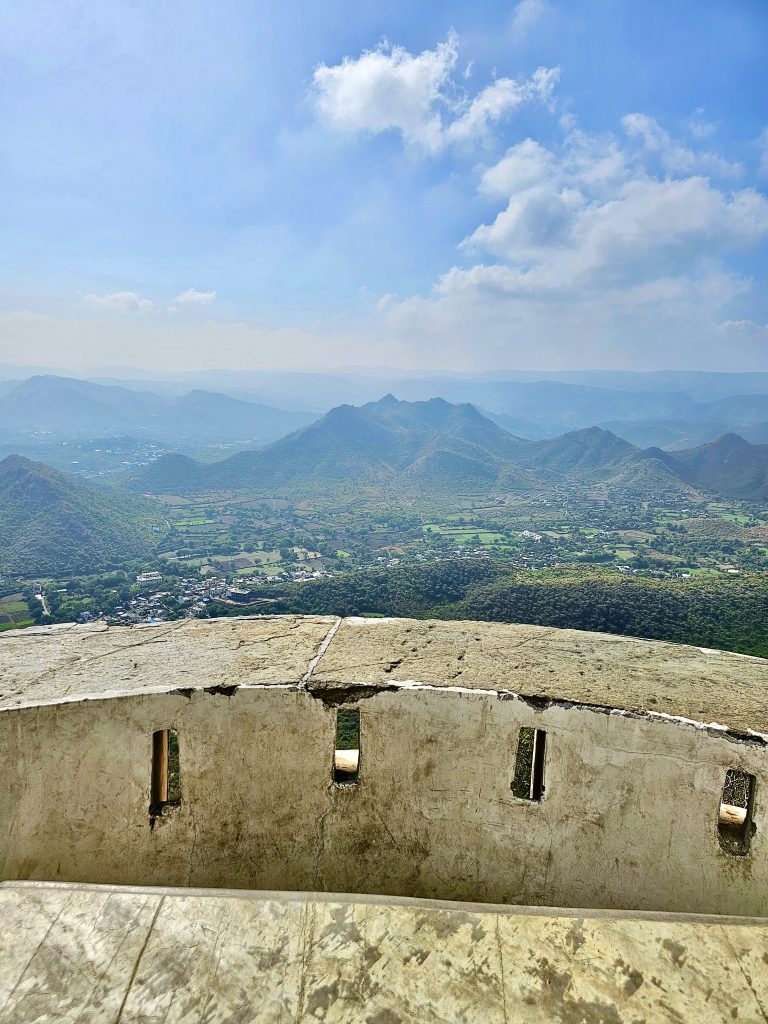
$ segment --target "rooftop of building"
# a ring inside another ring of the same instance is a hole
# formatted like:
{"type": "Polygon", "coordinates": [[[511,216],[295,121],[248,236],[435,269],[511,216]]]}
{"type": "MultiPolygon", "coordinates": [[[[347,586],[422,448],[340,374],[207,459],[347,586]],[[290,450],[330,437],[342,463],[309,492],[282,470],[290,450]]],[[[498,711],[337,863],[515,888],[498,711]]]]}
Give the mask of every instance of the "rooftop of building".
{"type": "Polygon", "coordinates": [[[537,701],[570,702],[643,714],[671,715],[740,732],[768,733],[768,660],[683,645],[565,629],[499,623],[293,616],[268,616],[180,621],[149,626],[110,627],[100,624],[43,627],[0,633],[0,709],[145,692],[237,687],[304,686],[329,700],[350,700],[375,690],[418,686],[516,693],[537,701]]]}

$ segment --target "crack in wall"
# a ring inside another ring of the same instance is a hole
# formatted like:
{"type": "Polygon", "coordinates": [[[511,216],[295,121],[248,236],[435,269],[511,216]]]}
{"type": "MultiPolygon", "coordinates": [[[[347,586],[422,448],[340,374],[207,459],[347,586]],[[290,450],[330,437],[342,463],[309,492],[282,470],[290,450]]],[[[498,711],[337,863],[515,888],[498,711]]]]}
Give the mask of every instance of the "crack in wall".
{"type": "Polygon", "coordinates": [[[332,624],[319,646],[318,650],[314,658],[310,662],[306,672],[301,680],[302,688],[306,689],[309,682],[319,662],[326,652],[343,621],[343,617],[338,617],[332,624]]]}
{"type": "Polygon", "coordinates": [[[123,1014],[130,994],[137,976],[142,959],[144,955],[161,909],[167,897],[161,896],[152,918],[143,943],[136,960],[116,1018],[115,1019],[115,1024],[120,1024],[123,1018],[123,1014]]]}
{"type": "Polygon", "coordinates": [[[318,686],[306,690],[313,699],[321,701],[326,707],[335,707],[373,698],[380,694],[396,692],[399,688],[396,684],[381,686],[373,686],[366,684],[346,684],[327,688],[318,686]]]}
{"type": "Polygon", "coordinates": [[[744,745],[760,747],[768,747],[768,735],[754,730],[739,730],[716,723],[707,723],[681,716],[644,709],[634,710],[614,706],[539,695],[524,694],[516,691],[430,684],[413,681],[393,681],[385,684],[326,682],[308,685],[307,689],[311,696],[331,706],[372,698],[385,693],[423,691],[441,693],[446,695],[481,696],[491,697],[501,701],[519,700],[537,712],[545,711],[551,708],[593,712],[599,714],[643,721],[661,722],[692,727],[711,735],[744,745]]]}

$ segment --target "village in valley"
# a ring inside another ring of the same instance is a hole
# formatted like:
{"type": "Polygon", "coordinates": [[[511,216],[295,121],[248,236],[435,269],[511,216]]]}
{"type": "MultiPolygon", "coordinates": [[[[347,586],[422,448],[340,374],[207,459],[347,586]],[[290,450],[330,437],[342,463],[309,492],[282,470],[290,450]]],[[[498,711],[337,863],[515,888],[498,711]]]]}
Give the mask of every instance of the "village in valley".
{"type": "Polygon", "coordinates": [[[699,504],[660,495],[657,503],[628,495],[622,500],[605,501],[599,493],[574,488],[534,495],[458,495],[452,500],[405,500],[394,505],[361,498],[325,502],[259,498],[241,494],[205,496],[197,499],[164,496],[155,548],[146,559],[115,565],[110,572],[48,579],[5,576],[0,582],[0,630],[43,621],[104,621],[111,624],[152,622],[210,615],[210,607],[267,611],[283,588],[295,589],[312,582],[362,573],[481,559],[490,560],[519,574],[535,576],[567,568],[663,580],[748,576],[768,566],[768,524],[763,507],[743,502],[710,501],[699,504]]]}

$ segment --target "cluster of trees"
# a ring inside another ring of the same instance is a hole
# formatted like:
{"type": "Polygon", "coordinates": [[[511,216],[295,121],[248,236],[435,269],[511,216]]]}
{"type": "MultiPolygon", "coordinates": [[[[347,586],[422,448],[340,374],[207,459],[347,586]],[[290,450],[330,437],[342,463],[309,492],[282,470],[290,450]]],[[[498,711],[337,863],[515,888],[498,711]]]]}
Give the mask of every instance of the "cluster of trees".
{"type": "Polygon", "coordinates": [[[536,579],[505,578],[473,589],[451,610],[456,616],[495,621],[520,622],[597,631],[678,642],[768,657],[768,579],[761,577],[733,580],[708,576],[686,581],[606,577],[536,579]]]}

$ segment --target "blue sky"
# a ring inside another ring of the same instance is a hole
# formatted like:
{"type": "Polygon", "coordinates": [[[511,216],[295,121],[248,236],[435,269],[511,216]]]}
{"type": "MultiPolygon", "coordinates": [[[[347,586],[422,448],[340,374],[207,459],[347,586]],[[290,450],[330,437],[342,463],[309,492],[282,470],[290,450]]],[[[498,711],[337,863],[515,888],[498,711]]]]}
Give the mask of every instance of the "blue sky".
{"type": "Polygon", "coordinates": [[[366,366],[466,369],[595,367],[737,369],[768,368],[768,77],[765,73],[768,7],[764,0],[647,0],[641,5],[602,0],[523,0],[519,3],[290,2],[43,2],[10,0],[0,16],[0,183],[3,200],[0,362],[200,369],[366,366]]]}

